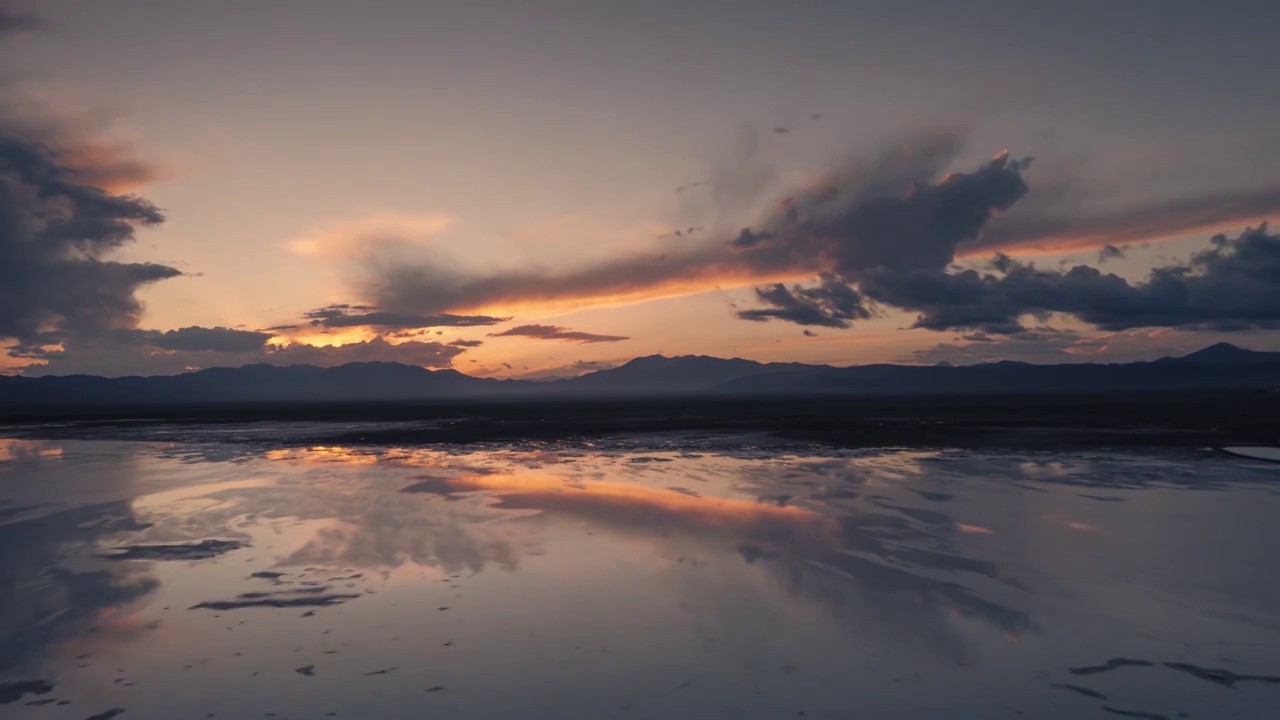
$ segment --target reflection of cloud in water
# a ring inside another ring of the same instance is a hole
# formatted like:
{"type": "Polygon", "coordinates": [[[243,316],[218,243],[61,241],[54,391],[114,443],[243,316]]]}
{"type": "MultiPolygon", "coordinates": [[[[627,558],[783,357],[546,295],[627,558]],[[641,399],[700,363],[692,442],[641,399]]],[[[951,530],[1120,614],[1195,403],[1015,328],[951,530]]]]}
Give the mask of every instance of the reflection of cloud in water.
{"type": "Polygon", "coordinates": [[[974,618],[1008,635],[1024,632],[1031,624],[1024,613],[983,597],[956,579],[958,574],[1011,590],[1020,587],[991,563],[950,550],[946,538],[967,528],[942,513],[878,503],[849,488],[891,487],[922,471],[915,455],[896,465],[890,458],[862,453],[855,459],[875,468],[852,468],[848,458],[791,458],[780,461],[718,456],[671,463],[626,463],[627,456],[498,451],[461,453],[397,448],[389,451],[320,447],[274,451],[270,467],[284,471],[273,483],[208,488],[210,492],[172,504],[146,502],[157,532],[187,536],[228,536],[227,528],[253,535],[252,526],[308,521],[305,537],[279,559],[281,566],[323,565],[388,570],[410,563],[450,572],[480,572],[492,565],[513,572],[522,556],[544,552],[549,529],[570,519],[648,542],[665,558],[701,553],[751,567],[794,595],[856,622],[875,616],[885,632],[915,636],[953,657],[964,654],[954,617],[974,618]],[[388,486],[403,477],[397,488],[440,498],[433,502],[413,502],[388,486]],[[673,468],[681,478],[700,482],[702,493],[670,486],[673,468]],[[438,474],[423,477],[422,468],[434,468],[438,474]],[[740,495],[743,481],[754,497],[740,495]]]}
{"type": "MultiPolygon", "coordinates": [[[[768,504],[741,499],[694,496],[671,490],[604,482],[576,485],[554,475],[492,475],[424,478],[404,491],[449,496],[461,493],[491,493],[498,508],[582,519],[608,526],[611,530],[639,532],[651,537],[669,537],[683,550],[692,539],[738,552],[745,561],[774,574],[786,588],[820,602],[838,613],[857,598],[859,611],[874,603],[895,632],[949,634],[944,617],[923,620],[930,611],[943,611],[983,621],[1007,634],[1019,634],[1031,625],[1025,613],[982,598],[964,585],[931,577],[930,573],[969,573],[991,579],[1002,580],[999,570],[991,563],[913,545],[931,538],[900,517],[874,514],[831,515],[791,505],[768,504]]],[[[964,531],[965,527],[935,514],[964,531]]],[[[957,638],[944,641],[958,648],[957,638]]]]}
{"type": "MultiPolygon", "coordinates": [[[[528,543],[527,538],[507,538],[504,533],[482,528],[481,524],[503,514],[474,502],[427,508],[387,491],[359,474],[346,472],[347,455],[324,453],[303,462],[294,450],[286,457],[305,465],[339,462],[340,474],[318,473],[310,468],[295,478],[287,474],[272,481],[242,480],[190,488],[190,492],[151,496],[135,501],[144,518],[154,521],[154,528],[142,534],[146,542],[192,540],[209,537],[249,537],[258,526],[274,527],[282,523],[306,531],[306,536],[277,563],[282,566],[314,565],[355,566],[372,569],[392,569],[408,563],[440,568],[446,572],[465,570],[478,572],[490,562],[510,571],[516,567],[518,553],[512,543],[528,543]]],[[[352,470],[368,464],[360,461],[352,470]]]]}
{"type": "Polygon", "coordinates": [[[139,529],[127,501],[72,509],[35,519],[0,526],[0,669],[12,667],[52,643],[84,632],[112,609],[134,602],[154,591],[159,585],[144,564],[98,562],[81,566],[67,559],[93,555],[103,537],[139,529]]]}

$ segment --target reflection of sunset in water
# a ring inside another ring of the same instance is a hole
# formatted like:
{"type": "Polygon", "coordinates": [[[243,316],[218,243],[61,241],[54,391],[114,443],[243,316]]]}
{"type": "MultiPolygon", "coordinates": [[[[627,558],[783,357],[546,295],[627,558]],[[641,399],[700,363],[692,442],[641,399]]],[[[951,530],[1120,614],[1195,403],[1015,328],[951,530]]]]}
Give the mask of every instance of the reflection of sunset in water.
{"type": "Polygon", "coordinates": [[[782,507],[739,499],[701,496],[673,490],[610,482],[571,483],[559,476],[540,474],[495,474],[428,478],[410,487],[405,491],[444,494],[484,491],[499,495],[499,507],[588,512],[594,514],[627,514],[637,519],[666,517],[713,526],[744,526],[762,523],[797,524],[821,524],[825,518],[821,514],[793,506],[782,507]]]}
{"type": "Polygon", "coordinates": [[[18,439],[0,437],[0,462],[34,458],[60,458],[63,453],[63,447],[43,441],[18,439]]]}
{"type": "Polygon", "coordinates": [[[379,456],[373,453],[340,446],[312,446],[305,448],[289,448],[269,450],[265,453],[265,457],[270,460],[288,460],[311,464],[330,463],[338,463],[358,465],[372,465],[379,462],[379,456]]]}

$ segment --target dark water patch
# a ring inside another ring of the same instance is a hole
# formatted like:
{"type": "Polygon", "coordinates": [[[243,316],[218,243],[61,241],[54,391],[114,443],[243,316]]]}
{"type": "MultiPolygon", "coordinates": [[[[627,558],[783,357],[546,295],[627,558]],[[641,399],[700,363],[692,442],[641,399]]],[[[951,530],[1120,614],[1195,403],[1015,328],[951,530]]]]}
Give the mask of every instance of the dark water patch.
{"type": "Polygon", "coordinates": [[[211,539],[192,544],[165,544],[120,546],[114,554],[100,555],[99,557],[115,560],[155,560],[159,561],[176,560],[192,560],[211,559],[235,550],[247,547],[248,543],[237,541],[213,540],[211,539]]]}
{"type": "Polygon", "coordinates": [[[45,680],[29,680],[25,681],[19,681],[0,683],[0,704],[8,704],[19,701],[27,694],[36,695],[44,695],[53,691],[53,682],[45,680]]]}
{"type": "Polygon", "coordinates": [[[271,595],[267,597],[203,602],[193,606],[189,609],[207,609],[224,611],[257,607],[289,608],[298,607],[325,607],[340,604],[362,596],[359,594],[333,594],[296,597],[282,597],[271,595]]]}
{"type": "Polygon", "coordinates": [[[330,586],[319,586],[315,587],[304,587],[268,592],[259,591],[242,593],[237,596],[237,599],[258,599],[281,596],[282,595],[308,595],[321,594],[330,590],[330,586]]]}
{"type": "Polygon", "coordinates": [[[1112,671],[1124,667],[1151,667],[1155,664],[1147,660],[1123,658],[1114,658],[1101,665],[1080,667],[1071,669],[1068,671],[1075,675],[1089,675],[1112,671]]]}
{"type": "Polygon", "coordinates": [[[1088,494],[1080,494],[1079,497],[1100,502],[1125,502],[1125,498],[1109,496],[1103,496],[1088,494]]]}
{"type": "Polygon", "coordinates": [[[300,667],[295,669],[295,672],[299,674],[304,676],[311,677],[315,676],[315,664],[300,667]]]}
{"type": "Polygon", "coordinates": [[[1091,689],[1076,685],[1063,683],[1050,683],[1051,687],[1065,690],[1096,699],[1107,699],[1106,695],[1091,689]]]}
{"type": "Polygon", "coordinates": [[[110,720],[124,713],[126,709],[117,707],[91,716],[84,720],[110,720]]]}
{"type": "Polygon", "coordinates": [[[1160,714],[1121,709],[1103,705],[1100,709],[1112,714],[1128,717],[1139,718],[1145,720],[1169,720],[1168,716],[1160,714]]]}
{"type": "Polygon", "coordinates": [[[945,502],[954,499],[954,495],[942,493],[911,489],[912,493],[913,492],[923,499],[934,502],[945,502]]]}
{"type": "Polygon", "coordinates": [[[392,667],[364,673],[366,676],[385,675],[390,673],[399,669],[398,667],[392,667]]]}
{"type": "Polygon", "coordinates": [[[1261,682],[1271,684],[1280,684],[1280,676],[1243,675],[1225,669],[1205,668],[1186,663],[1166,662],[1163,666],[1177,671],[1187,673],[1207,681],[1233,689],[1236,683],[1245,682],[1261,682]]]}
{"type": "Polygon", "coordinates": [[[944,514],[932,511],[907,507],[878,501],[877,505],[886,509],[897,511],[905,516],[926,524],[933,525],[945,526],[954,524],[953,520],[944,514]]]}

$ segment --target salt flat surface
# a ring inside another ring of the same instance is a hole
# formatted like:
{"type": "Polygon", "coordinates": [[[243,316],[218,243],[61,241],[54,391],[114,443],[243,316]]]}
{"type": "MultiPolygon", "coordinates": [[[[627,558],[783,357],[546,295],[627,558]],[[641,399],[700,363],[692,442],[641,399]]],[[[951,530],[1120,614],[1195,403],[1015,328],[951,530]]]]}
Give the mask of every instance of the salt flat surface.
{"type": "Polygon", "coordinates": [[[0,439],[0,718],[123,718],[792,718],[1060,718],[1119,717],[1280,718],[1280,473],[1275,465],[1208,452],[991,454],[966,451],[838,450],[659,436],[595,442],[437,448],[271,447],[263,430],[253,444],[0,439]]]}

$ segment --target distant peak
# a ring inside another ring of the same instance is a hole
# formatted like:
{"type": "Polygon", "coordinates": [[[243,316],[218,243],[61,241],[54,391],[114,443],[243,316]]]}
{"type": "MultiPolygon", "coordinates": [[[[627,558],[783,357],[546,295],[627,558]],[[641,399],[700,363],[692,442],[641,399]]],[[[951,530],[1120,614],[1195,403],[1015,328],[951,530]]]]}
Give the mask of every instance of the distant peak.
{"type": "Polygon", "coordinates": [[[1248,354],[1254,352],[1226,342],[1220,342],[1183,356],[1187,359],[1225,357],[1248,354]]]}
{"type": "Polygon", "coordinates": [[[934,367],[943,368],[951,368],[955,367],[953,364],[947,361],[943,360],[938,362],[934,364],[934,367]]]}
{"type": "Polygon", "coordinates": [[[1201,352],[1212,351],[1223,352],[1221,351],[1240,352],[1249,352],[1246,350],[1233,344],[1226,342],[1219,342],[1200,351],[1201,352]]]}

